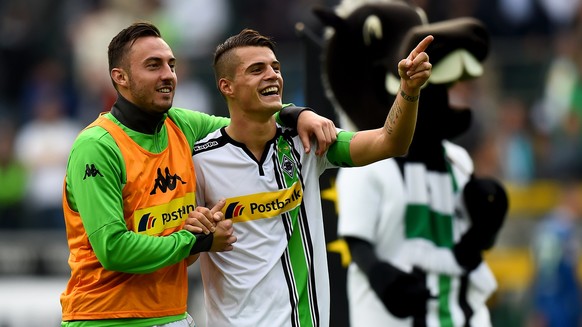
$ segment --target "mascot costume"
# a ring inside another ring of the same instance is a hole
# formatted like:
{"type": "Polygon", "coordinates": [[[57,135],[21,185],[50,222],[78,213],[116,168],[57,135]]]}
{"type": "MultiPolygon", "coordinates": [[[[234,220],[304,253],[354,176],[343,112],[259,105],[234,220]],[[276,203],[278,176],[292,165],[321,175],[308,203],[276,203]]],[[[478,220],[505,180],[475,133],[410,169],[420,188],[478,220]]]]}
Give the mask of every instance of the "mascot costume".
{"type": "Polygon", "coordinates": [[[389,326],[492,326],[486,302],[497,286],[494,276],[482,257],[484,251],[491,248],[504,221],[508,207],[506,192],[500,183],[493,179],[474,176],[472,160],[465,149],[450,141],[468,129],[471,122],[471,111],[467,108],[451,108],[447,91],[456,82],[477,77],[482,74],[482,64],[489,50],[489,36],[483,25],[473,18],[460,18],[429,24],[422,10],[405,1],[352,1],[343,2],[333,9],[314,7],[314,13],[326,28],[322,59],[323,87],[339,118],[340,127],[349,130],[361,130],[381,127],[398,88],[397,62],[427,35],[434,35],[434,40],[427,49],[433,68],[431,77],[421,92],[417,125],[414,138],[406,156],[386,160],[363,167],[340,169],[337,178],[339,212],[338,233],[348,244],[352,259],[346,276],[350,327],[389,326]]]}

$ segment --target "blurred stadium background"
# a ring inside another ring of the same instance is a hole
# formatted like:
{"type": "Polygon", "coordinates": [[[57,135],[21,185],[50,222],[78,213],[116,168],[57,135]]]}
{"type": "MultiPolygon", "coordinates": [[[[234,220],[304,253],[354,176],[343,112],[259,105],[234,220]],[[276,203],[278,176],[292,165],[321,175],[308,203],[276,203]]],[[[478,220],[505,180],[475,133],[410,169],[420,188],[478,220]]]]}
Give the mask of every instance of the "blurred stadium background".
{"type": "MultiPolygon", "coordinates": [[[[151,21],[159,26],[178,59],[179,85],[174,105],[226,116],[226,108],[214,86],[211,64],[214,45],[247,26],[275,38],[285,78],[285,102],[317,107],[306,102],[305,79],[313,74],[313,55],[294,29],[299,21],[318,36],[323,29],[310,12],[313,5],[335,6],[338,0],[2,0],[0,4],[0,327],[58,326],[60,321],[59,293],[64,289],[68,274],[66,241],[61,214],[61,186],[69,148],[76,134],[100,112],[108,109],[116,97],[107,72],[107,44],[118,31],[138,19],[151,21]]],[[[499,289],[490,303],[495,326],[525,326],[530,314],[530,291],[535,270],[532,251],[532,240],[539,222],[556,209],[570,210],[580,217],[581,192],[567,199],[561,195],[573,185],[578,185],[582,176],[582,33],[580,0],[417,0],[433,22],[463,16],[478,17],[488,26],[492,37],[492,48],[483,77],[475,81],[459,84],[451,90],[451,101],[474,108],[476,119],[473,128],[457,142],[468,148],[474,157],[477,172],[500,178],[508,188],[511,202],[510,215],[497,245],[486,257],[498,279],[499,289]]],[[[335,238],[334,172],[322,176],[322,193],[326,217],[331,269],[337,271],[332,286],[337,319],[333,326],[346,325],[341,273],[346,263],[341,244],[335,238]]],[[[202,294],[198,271],[195,265],[191,270],[192,282],[190,309],[200,326],[204,326],[202,294]]],[[[580,221],[575,221],[572,226],[580,241],[580,221]]],[[[333,113],[324,109],[317,112],[333,118],[333,113]]],[[[549,260],[561,253],[557,249],[549,253],[549,260]]],[[[577,260],[578,278],[582,278],[582,267],[577,260]]]]}

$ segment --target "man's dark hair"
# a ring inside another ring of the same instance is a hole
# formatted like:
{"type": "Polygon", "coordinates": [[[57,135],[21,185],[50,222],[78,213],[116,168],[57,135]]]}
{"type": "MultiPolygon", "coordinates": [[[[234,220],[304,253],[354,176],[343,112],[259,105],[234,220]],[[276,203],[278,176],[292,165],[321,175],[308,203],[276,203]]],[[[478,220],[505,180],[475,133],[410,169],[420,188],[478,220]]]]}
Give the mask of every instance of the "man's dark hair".
{"type": "Polygon", "coordinates": [[[229,71],[229,68],[234,67],[233,63],[236,58],[234,58],[232,51],[237,48],[250,46],[265,47],[269,47],[274,53],[275,49],[275,42],[269,37],[261,35],[260,33],[252,29],[244,29],[238,34],[230,37],[215,49],[213,65],[214,69],[216,82],[221,78],[225,76],[232,77],[233,71],[229,71]]]}
{"type": "Polygon", "coordinates": [[[158,28],[153,24],[146,22],[136,22],[118,33],[111,41],[108,47],[108,55],[109,69],[110,73],[113,68],[122,66],[129,50],[136,40],[143,37],[152,36],[161,38],[161,34],[158,28]]]}

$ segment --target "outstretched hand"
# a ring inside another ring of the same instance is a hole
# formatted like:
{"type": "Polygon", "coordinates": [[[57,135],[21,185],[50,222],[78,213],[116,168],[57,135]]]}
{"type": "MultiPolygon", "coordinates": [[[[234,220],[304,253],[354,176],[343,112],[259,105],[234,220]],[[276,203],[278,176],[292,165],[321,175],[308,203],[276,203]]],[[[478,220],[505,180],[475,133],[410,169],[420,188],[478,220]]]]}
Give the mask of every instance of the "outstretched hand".
{"type": "Polygon", "coordinates": [[[401,78],[401,87],[404,92],[409,95],[418,95],[422,86],[426,83],[431,74],[432,65],[429,61],[429,56],[425,51],[434,38],[431,34],[422,40],[410,53],[406,59],[402,59],[398,64],[398,71],[401,78]]]}

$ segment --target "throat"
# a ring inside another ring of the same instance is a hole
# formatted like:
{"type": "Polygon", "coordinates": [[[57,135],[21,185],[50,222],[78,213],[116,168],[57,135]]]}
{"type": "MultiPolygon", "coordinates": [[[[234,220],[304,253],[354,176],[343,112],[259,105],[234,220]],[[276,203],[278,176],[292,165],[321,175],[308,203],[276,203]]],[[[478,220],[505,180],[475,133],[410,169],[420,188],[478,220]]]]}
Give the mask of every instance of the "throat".
{"type": "Polygon", "coordinates": [[[111,110],[111,114],[127,127],[135,131],[146,134],[155,134],[163,124],[166,115],[162,113],[149,113],[130,102],[118,94],[118,98],[111,110]]]}
{"type": "Polygon", "coordinates": [[[227,126],[225,129],[226,134],[235,142],[245,147],[250,155],[252,155],[257,162],[261,162],[268,148],[280,134],[280,129],[277,128],[275,123],[265,128],[265,126],[245,126],[242,128],[231,122],[231,125],[227,126]]]}
{"type": "Polygon", "coordinates": [[[265,151],[266,144],[261,145],[263,146],[256,145],[258,146],[246,146],[253,155],[256,160],[256,161],[260,162],[265,151]]]}

